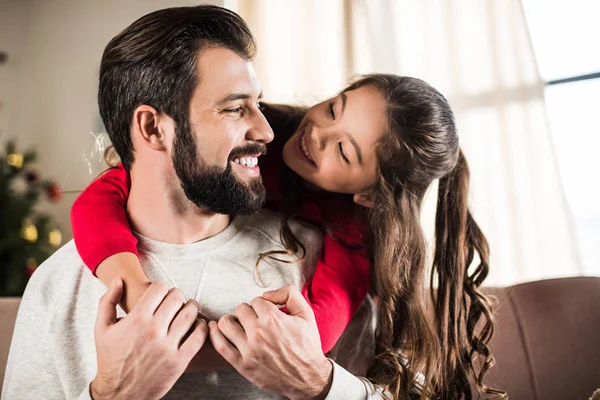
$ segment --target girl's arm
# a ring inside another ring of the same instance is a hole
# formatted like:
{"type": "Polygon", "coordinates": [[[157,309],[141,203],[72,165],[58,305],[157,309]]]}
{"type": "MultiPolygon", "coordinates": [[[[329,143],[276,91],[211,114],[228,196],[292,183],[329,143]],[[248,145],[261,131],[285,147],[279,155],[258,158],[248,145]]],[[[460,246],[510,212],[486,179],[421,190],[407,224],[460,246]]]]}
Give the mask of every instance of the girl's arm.
{"type": "Polygon", "coordinates": [[[71,221],[75,244],[82,259],[91,272],[99,278],[107,287],[114,278],[119,278],[123,280],[125,292],[121,305],[125,311],[129,312],[138,301],[150,283],[142,269],[138,259],[137,246],[137,240],[132,233],[126,212],[126,206],[129,194],[130,184],[129,175],[120,163],[119,166],[109,170],[93,182],[89,186],[76,200],[71,211],[71,221]]]}
{"type": "Polygon", "coordinates": [[[329,235],[324,236],[323,253],[317,264],[314,275],[306,284],[302,290],[302,294],[306,298],[314,312],[321,339],[323,353],[329,352],[334,346],[369,292],[370,284],[370,263],[365,252],[348,249],[329,235]]]}
{"type": "Polygon", "coordinates": [[[129,313],[141,298],[146,289],[150,286],[151,282],[145,274],[140,264],[137,254],[132,252],[121,252],[109,256],[102,261],[96,269],[96,275],[105,285],[109,285],[114,278],[118,277],[123,281],[124,287],[124,292],[121,306],[125,312],[129,313]]]}
{"type": "MultiPolygon", "coordinates": [[[[129,175],[120,163],[116,168],[111,169],[94,181],[76,200],[71,211],[71,220],[76,247],[82,259],[91,271],[108,287],[111,281],[117,277],[123,280],[125,291],[121,306],[128,313],[137,303],[150,283],[139,262],[137,250],[137,240],[133,234],[126,213],[126,207],[130,186],[129,175]]],[[[188,372],[198,372],[232,368],[217,352],[208,341],[189,365],[188,372]]]]}

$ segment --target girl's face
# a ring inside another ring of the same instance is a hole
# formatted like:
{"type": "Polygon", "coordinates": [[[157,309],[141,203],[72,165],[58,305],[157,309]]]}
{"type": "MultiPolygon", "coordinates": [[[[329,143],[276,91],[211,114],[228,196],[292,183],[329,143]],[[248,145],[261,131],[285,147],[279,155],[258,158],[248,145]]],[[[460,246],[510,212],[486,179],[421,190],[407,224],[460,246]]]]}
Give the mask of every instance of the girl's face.
{"type": "Polygon", "coordinates": [[[383,97],[374,87],[365,86],[346,92],[310,108],[299,126],[298,130],[286,143],[283,150],[283,157],[285,164],[305,180],[327,191],[357,195],[366,194],[375,183],[377,169],[376,146],[386,128],[385,102],[383,97]]]}

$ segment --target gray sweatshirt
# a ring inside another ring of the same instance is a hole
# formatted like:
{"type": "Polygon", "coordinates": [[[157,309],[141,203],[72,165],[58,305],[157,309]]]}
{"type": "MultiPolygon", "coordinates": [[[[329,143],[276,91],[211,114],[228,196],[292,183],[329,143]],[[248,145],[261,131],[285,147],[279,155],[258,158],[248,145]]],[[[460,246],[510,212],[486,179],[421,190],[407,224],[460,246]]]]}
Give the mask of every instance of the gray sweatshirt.
{"type": "MultiPolygon", "coordinates": [[[[83,263],[71,240],[39,267],[29,282],[20,306],[8,360],[2,395],[2,399],[89,399],[89,385],[97,372],[97,365],[93,331],[99,299],[107,291],[103,284],[93,276],[83,263]]],[[[213,237],[188,245],[175,245],[139,237],[140,260],[146,273],[152,281],[164,281],[181,289],[187,298],[194,298],[200,303],[203,313],[212,318],[232,313],[238,304],[249,301],[265,292],[291,283],[300,289],[312,274],[320,251],[322,237],[315,230],[297,223],[293,224],[293,229],[307,249],[307,257],[301,262],[286,256],[291,264],[270,260],[259,265],[260,279],[254,268],[259,253],[283,249],[279,236],[280,223],[277,214],[265,209],[257,215],[235,218],[225,230],[213,237]]],[[[259,399],[280,398],[258,389],[234,370],[184,374],[165,397],[171,399],[259,399]]],[[[372,302],[366,302],[361,309],[362,320],[352,324],[342,341],[348,352],[338,346],[332,353],[338,353],[347,365],[358,365],[370,356],[374,326],[372,302]]],[[[328,399],[367,399],[367,385],[334,362],[334,381],[328,399]]],[[[124,312],[118,309],[119,316],[125,316],[124,312]]]]}

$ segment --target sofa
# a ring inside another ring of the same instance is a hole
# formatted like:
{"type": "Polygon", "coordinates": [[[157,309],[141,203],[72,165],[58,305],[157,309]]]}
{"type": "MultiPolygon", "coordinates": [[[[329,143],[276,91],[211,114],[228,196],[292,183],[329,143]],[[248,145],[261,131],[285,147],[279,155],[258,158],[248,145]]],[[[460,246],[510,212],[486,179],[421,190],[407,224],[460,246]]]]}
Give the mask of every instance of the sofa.
{"type": "Polygon", "coordinates": [[[486,384],[499,388],[507,392],[511,400],[579,400],[588,400],[596,389],[600,388],[600,277],[574,277],[530,282],[505,288],[490,288],[485,291],[495,297],[495,334],[490,346],[497,365],[491,369],[486,384]]]}
{"type": "MultiPolygon", "coordinates": [[[[575,277],[531,282],[503,288],[485,288],[486,292],[494,297],[496,326],[495,335],[490,346],[497,365],[491,369],[486,382],[489,386],[502,389],[507,392],[511,400],[546,400],[589,399],[594,391],[600,387],[600,277],[575,277]]],[[[0,298],[0,390],[3,382],[5,365],[19,302],[19,298],[0,298]]]]}
{"type": "Polygon", "coordinates": [[[3,384],[6,364],[14,327],[15,320],[20,302],[20,298],[12,297],[0,297],[0,394],[3,384]]]}

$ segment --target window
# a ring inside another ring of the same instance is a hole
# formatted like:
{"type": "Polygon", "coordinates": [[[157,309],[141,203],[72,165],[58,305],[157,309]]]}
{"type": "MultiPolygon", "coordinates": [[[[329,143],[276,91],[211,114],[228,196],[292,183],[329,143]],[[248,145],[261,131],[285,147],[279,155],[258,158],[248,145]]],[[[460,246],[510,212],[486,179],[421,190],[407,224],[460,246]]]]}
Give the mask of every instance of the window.
{"type": "Polygon", "coordinates": [[[574,224],[573,228],[585,274],[600,275],[600,152],[600,53],[597,40],[600,35],[600,24],[596,21],[600,11],[600,2],[593,0],[572,0],[568,2],[550,2],[543,0],[523,0],[526,17],[541,76],[546,82],[545,94],[547,111],[561,177],[574,224]]]}

